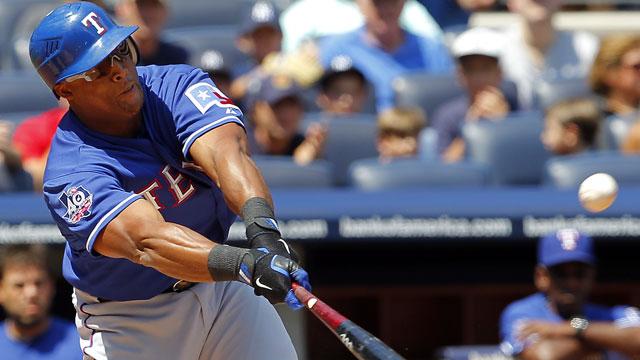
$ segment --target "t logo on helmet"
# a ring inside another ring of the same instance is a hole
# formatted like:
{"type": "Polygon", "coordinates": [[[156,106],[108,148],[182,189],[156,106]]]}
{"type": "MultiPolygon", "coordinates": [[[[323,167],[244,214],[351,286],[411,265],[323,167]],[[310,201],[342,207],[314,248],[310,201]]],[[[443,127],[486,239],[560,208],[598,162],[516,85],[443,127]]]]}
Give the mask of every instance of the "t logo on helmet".
{"type": "Polygon", "coordinates": [[[81,22],[81,23],[87,27],[91,24],[96,30],[98,34],[98,35],[102,35],[106,30],[106,28],[101,25],[97,14],[93,12],[91,12],[83,18],[81,22]]]}

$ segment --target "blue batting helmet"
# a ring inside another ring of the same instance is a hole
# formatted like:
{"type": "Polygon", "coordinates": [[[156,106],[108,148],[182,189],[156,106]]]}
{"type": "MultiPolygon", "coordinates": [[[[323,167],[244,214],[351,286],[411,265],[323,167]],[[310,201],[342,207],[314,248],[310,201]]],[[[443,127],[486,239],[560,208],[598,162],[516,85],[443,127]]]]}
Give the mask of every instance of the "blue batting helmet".
{"type": "Polygon", "coordinates": [[[43,80],[51,89],[56,84],[68,77],[82,73],[89,70],[97,65],[103,60],[122,42],[139,28],[135,26],[119,26],[111,19],[103,9],[92,3],[82,1],[60,5],[47,15],[38,25],[32,34],[29,47],[30,56],[32,63],[43,80]]]}

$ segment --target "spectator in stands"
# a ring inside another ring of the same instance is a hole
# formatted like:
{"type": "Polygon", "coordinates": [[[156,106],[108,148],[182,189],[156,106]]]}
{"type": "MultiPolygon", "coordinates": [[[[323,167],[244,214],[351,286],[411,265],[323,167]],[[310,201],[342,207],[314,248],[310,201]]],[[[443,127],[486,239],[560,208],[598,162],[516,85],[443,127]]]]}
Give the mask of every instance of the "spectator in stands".
{"type": "Polygon", "coordinates": [[[121,24],[126,25],[135,25],[139,26],[139,30],[135,32],[132,36],[135,40],[139,50],[141,64],[146,65],[163,65],[187,63],[189,55],[186,49],[178,45],[169,43],[162,40],[161,35],[169,13],[167,6],[164,0],[118,0],[114,9],[116,17],[121,24]]]}
{"type": "Polygon", "coordinates": [[[368,95],[368,85],[363,73],[353,66],[353,62],[351,58],[345,55],[338,55],[331,60],[330,64],[319,81],[319,92],[316,102],[323,112],[331,114],[349,114],[358,113],[362,111],[368,95]]]}
{"type": "Polygon", "coordinates": [[[560,101],[546,110],[544,129],[541,135],[541,140],[547,150],[556,155],[566,155],[582,153],[593,148],[595,144],[600,126],[601,120],[601,113],[595,103],[589,99],[579,98],[560,101]]]}
{"type": "MultiPolygon", "coordinates": [[[[365,20],[354,0],[296,0],[282,14],[280,21],[284,36],[283,48],[287,53],[296,50],[304,43],[317,40],[326,36],[341,34],[355,30],[363,26],[365,20]]],[[[407,0],[400,16],[400,23],[403,28],[415,34],[439,41],[442,37],[442,32],[436,22],[422,5],[415,0],[407,0]]]]}
{"type": "Polygon", "coordinates": [[[611,35],[603,39],[589,76],[589,80],[592,90],[604,98],[604,114],[606,118],[621,117],[633,114],[637,111],[640,104],[640,36],[634,35],[611,35]]]}
{"type": "Polygon", "coordinates": [[[31,178],[27,172],[25,172],[20,160],[20,155],[16,147],[11,144],[11,133],[13,129],[13,124],[9,122],[0,120],[0,192],[28,191],[32,191],[33,187],[33,183],[31,178]]]}
{"type": "Polygon", "coordinates": [[[0,353],[3,359],[37,360],[79,360],[83,358],[82,352],[80,348],[79,337],[74,324],[50,315],[49,311],[55,290],[54,280],[48,261],[48,256],[44,247],[36,245],[13,245],[5,247],[0,260],[0,302],[7,316],[5,321],[1,323],[0,340],[0,353]]]}
{"type": "Polygon", "coordinates": [[[535,94],[535,90],[540,82],[552,82],[565,79],[586,78],[598,48],[598,40],[594,35],[582,32],[568,32],[556,30],[552,21],[563,0],[507,0],[508,9],[519,16],[520,21],[506,31],[507,39],[501,60],[502,68],[507,79],[514,81],[517,85],[520,105],[525,109],[536,108],[538,104],[535,94]]]}
{"type": "Polygon", "coordinates": [[[222,93],[226,95],[231,94],[231,73],[225,62],[223,55],[219,51],[213,50],[207,50],[201,55],[200,66],[208,75],[222,93]]]}
{"type": "Polygon", "coordinates": [[[458,36],[452,44],[452,52],[457,61],[457,70],[459,82],[465,90],[466,94],[451,100],[440,106],[434,114],[432,125],[437,135],[437,150],[443,160],[447,162],[455,162],[463,159],[465,152],[465,146],[461,133],[465,122],[472,122],[482,120],[500,121],[510,112],[518,109],[516,94],[512,93],[507,94],[501,89],[502,81],[502,73],[499,59],[504,43],[504,38],[500,33],[486,28],[472,28],[458,36]]]}
{"type": "Polygon", "coordinates": [[[419,147],[419,137],[420,131],[426,126],[426,119],[424,114],[420,108],[403,108],[399,107],[386,110],[379,115],[377,123],[378,136],[377,137],[377,147],[380,161],[384,163],[399,158],[414,157],[417,155],[419,147]]]}
{"type": "Polygon", "coordinates": [[[434,19],[443,30],[454,29],[467,26],[471,13],[491,8],[496,2],[496,0],[419,0],[420,3],[424,5],[434,19]]]}
{"type": "Polygon", "coordinates": [[[250,115],[253,137],[252,152],[255,154],[292,156],[294,161],[301,165],[305,165],[320,157],[321,157],[326,138],[326,128],[319,123],[311,124],[304,135],[299,130],[304,113],[303,99],[299,96],[301,90],[293,79],[282,75],[275,75],[262,80],[256,92],[251,97],[250,115]]]}
{"type": "Polygon", "coordinates": [[[534,274],[535,285],[539,292],[510,304],[501,315],[500,334],[503,341],[501,347],[504,352],[522,359],[573,359],[604,358],[611,359],[621,355],[632,357],[640,354],[640,313],[637,309],[626,306],[607,307],[587,302],[595,281],[595,266],[596,260],[593,250],[593,240],[588,236],[573,229],[563,229],[542,238],[538,245],[538,262],[534,274]]]}
{"type": "Polygon", "coordinates": [[[50,144],[59,123],[68,110],[68,102],[63,98],[59,98],[59,106],[27,119],[21,122],[16,129],[13,135],[13,145],[18,152],[24,168],[31,176],[33,183],[33,189],[42,192],[44,171],[49,151],[50,144]]]}
{"type": "Polygon", "coordinates": [[[338,55],[348,55],[353,59],[353,63],[365,76],[373,86],[376,99],[376,105],[378,112],[394,106],[394,97],[392,87],[392,81],[396,76],[409,71],[424,71],[432,73],[449,73],[453,69],[449,52],[441,41],[422,37],[400,28],[399,17],[405,5],[405,0],[357,0],[358,5],[365,18],[365,24],[362,28],[343,34],[325,38],[319,44],[321,61],[325,68],[330,64],[331,59],[338,55]]]}
{"type": "Polygon", "coordinates": [[[634,122],[631,125],[627,135],[623,140],[620,150],[626,154],[640,154],[640,118],[636,118],[634,122]]]}

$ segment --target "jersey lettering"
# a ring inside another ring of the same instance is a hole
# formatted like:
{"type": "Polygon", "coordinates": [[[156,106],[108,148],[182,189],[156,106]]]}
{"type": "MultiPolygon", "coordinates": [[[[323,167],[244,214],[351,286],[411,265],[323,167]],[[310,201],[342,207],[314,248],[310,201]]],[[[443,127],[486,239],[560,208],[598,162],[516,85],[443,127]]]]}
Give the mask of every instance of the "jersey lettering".
{"type": "Polygon", "coordinates": [[[93,12],[91,12],[83,18],[81,22],[81,23],[87,27],[93,26],[96,30],[98,35],[102,35],[106,30],[106,28],[101,25],[97,14],[93,12]]]}
{"type": "Polygon", "coordinates": [[[170,186],[170,190],[174,197],[177,203],[173,206],[179,205],[194,193],[195,189],[190,179],[186,179],[182,174],[178,172],[175,176],[171,174],[169,164],[163,168],[162,173],[166,179],[170,186]],[[188,180],[188,184],[185,190],[180,187],[180,183],[184,180],[188,180]]]}
{"type": "Polygon", "coordinates": [[[144,189],[138,193],[153,204],[154,207],[158,210],[164,209],[165,207],[159,200],[156,191],[162,187],[158,182],[154,180],[153,182],[144,189]]]}

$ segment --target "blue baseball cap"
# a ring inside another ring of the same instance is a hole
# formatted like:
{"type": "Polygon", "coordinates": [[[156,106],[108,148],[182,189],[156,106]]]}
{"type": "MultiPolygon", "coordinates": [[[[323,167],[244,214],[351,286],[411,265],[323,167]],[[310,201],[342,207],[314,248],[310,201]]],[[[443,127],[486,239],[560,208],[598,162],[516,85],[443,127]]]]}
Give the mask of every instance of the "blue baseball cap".
{"type": "Polygon", "coordinates": [[[261,27],[266,26],[272,27],[280,31],[279,18],[279,14],[275,6],[271,3],[267,1],[257,1],[246,14],[246,15],[242,20],[239,29],[239,33],[242,35],[248,34],[261,27]]]}
{"type": "Polygon", "coordinates": [[[252,105],[257,101],[264,101],[271,105],[273,105],[286,98],[294,98],[302,102],[301,94],[302,90],[295,80],[286,75],[275,74],[262,79],[255,84],[250,85],[249,98],[252,105]]]}
{"type": "Polygon", "coordinates": [[[561,229],[540,239],[538,246],[538,263],[547,267],[558,265],[563,263],[574,262],[580,262],[592,265],[595,265],[595,257],[593,247],[593,239],[589,236],[580,232],[575,229],[561,229]]]}

